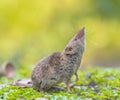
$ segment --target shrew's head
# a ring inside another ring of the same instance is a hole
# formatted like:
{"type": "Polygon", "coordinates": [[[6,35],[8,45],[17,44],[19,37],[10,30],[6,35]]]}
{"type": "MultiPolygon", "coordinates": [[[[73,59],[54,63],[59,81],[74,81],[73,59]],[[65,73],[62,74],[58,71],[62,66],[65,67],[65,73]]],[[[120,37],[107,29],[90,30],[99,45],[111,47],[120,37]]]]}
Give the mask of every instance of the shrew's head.
{"type": "Polygon", "coordinates": [[[79,54],[83,54],[83,53],[85,49],[86,40],[85,35],[85,28],[83,27],[70,41],[66,47],[65,46],[64,52],[66,55],[70,55],[78,53],[79,54]]]}

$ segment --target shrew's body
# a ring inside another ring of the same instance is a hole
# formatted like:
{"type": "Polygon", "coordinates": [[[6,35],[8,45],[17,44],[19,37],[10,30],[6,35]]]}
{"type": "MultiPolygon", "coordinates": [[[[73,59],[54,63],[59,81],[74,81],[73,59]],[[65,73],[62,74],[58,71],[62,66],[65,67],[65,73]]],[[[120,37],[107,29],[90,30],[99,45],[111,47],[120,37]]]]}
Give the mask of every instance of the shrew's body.
{"type": "Polygon", "coordinates": [[[74,75],[76,76],[76,82],[78,79],[77,71],[81,63],[82,58],[85,48],[85,29],[83,28],[73,37],[65,48],[63,52],[56,52],[44,58],[38,62],[36,66],[33,70],[32,75],[32,80],[33,86],[40,90],[38,91],[46,90],[50,88],[60,82],[64,81],[67,86],[69,92],[70,90],[70,85],[69,87],[71,77],[74,75]]]}

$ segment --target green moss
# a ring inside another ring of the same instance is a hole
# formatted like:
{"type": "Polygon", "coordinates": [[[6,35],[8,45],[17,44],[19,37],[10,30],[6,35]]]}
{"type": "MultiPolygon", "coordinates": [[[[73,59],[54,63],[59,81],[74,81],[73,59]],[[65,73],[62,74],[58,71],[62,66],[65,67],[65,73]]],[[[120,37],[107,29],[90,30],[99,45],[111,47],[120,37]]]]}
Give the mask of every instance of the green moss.
{"type": "MultiPolygon", "coordinates": [[[[30,100],[36,98],[47,98],[51,100],[84,100],[88,99],[106,100],[119,100],[120,98],[120,74],[119,69],[113,69],[109,68],[103,69],[102,68],[94,69],[90,68],[92,69],[84,70],[79,71],[79,78],[80,78],[78,82],[77,82],[75,87],[70,90],[72,90],[72,94],[68,93],[66,89],[59,91],[61,90],[58,90],[52,89],[47,92],[43,93],[44,92],[39,92],[35,90],[32,88],[21,88],[17,86],[7,85],[2,87],[1,85],[0,90],[0,99],[9,100],[22,100],[20,99],[30,100]]],[[[8,79],[4,77],[5,78],[1,78],[0,81],[2,83],[10,82],[11,80],[8,79]]],[[[21,71],[19,71],[18,74],[17,78],[23,77],[21,74],[21,71]]],[[[26,73],[24,77],[25,77],[29,76],[30,73],[26,73]]],[[[27,68],[25,71],[27,72],[27,68]]],[[[23,74],[24,72],[22,70],[22,72],[23,74]]],[[[74,79],[75,78],[71,79],[74,80],[74,79]]]]}

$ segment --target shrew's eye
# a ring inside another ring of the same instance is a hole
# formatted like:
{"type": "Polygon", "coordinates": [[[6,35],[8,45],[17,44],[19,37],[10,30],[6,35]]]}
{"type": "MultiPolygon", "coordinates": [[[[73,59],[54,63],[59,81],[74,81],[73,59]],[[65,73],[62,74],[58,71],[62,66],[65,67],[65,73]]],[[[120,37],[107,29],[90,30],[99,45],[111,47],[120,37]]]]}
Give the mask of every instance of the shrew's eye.
{"type": "Polygon", "coordinates": [[[74,41],[77,41],[77,38],[75,38],[74,41]]]}

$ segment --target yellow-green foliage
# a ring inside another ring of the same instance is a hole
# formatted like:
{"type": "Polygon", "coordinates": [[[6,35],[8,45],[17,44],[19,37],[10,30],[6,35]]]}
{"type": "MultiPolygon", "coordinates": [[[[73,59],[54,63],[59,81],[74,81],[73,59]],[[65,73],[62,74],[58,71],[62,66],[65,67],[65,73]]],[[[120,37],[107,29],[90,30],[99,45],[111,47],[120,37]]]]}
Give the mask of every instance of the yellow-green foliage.
{"type": "MultiPolygon", "coordinates": [[[[39,92],[36,90],[32,88],[21,88],[17,86],[8,85],[4,86],[0,86],[0,99],[3,100],[23,100],[21,99],[27,100],[31,100],[37,98],[49,98],[49,100],[120,100],[120,79],[119,68],[99,68],[89,68],[86,70],[82,70],[78,72],[79,76],[79,80],[80,79],[73,88],[71,88],[72,93],[71,94],[67,92],[67,89],[63,89],[63,85],[65,84],[60,84],[61,88],[61,90],[53,88],[46,92],[39,92]]],[[[20,73],[22,76],[27,77],[27,74],[30,74],[25,72],[27,72],[27,69],[23,69],[25,70],[22,70],[22,73],[20,72],[17,73],[18,78],[20,73]],[[27,73],[26,74],[23,75],[23,72],[27,73]]],[[[0,82],[7,83],[5,82],[9,81],[6,77],[0,79],[0,82]]],[[[72,82],[74,80],[73,78],[72,82]]],[[[57,86],[59,86],[58,84],[57,86]]]]}
{"type": "Polygon", "coordinates": [[[119,19],[120,15],[119,11],[120,9],[120,1],[118,0],[58,0],[4,0],[0,0],[0,59],[1,63],[6,60],[10,60],[16,63],[20,63],[26,65],[35,64],[39,59],[40,58],[54,51],[62,51],[64,47],[69,40],[81,27],[85,26],[87,31],[87,45],[86,54],[84,58],[84,62],[87,63],[92,62],[94,59],[99,60],[109,60],[118,58],[118,53],[117,53],[120,49],[119,43],[120,31],[119,26],[120,28],[120,23],[119,19]]]}

